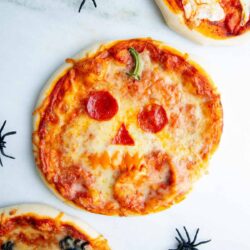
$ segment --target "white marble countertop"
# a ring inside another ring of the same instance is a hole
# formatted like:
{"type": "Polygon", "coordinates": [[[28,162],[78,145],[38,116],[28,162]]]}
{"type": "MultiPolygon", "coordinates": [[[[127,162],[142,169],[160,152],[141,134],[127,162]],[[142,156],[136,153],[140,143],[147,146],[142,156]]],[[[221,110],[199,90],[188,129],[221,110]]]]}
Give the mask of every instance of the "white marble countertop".
{"type": "Polygon", "coordinates": [[[97,0],[98,8],[94,8],[91,0],[87,0],[86,4],[79,15],[78,10],[81,0],[0,0],[0,123],[7,119],[6,131],[17,130],[17,135],[8,138],[7,152],[15,156],[16,160],[2,158],[4,165],[0,170],[0,207],[17,203],[30,202],[42,202],[50,204],[71,214],[81,217],[106,236],[114,250],[166,250],[174,247],[175,227],[181,228],[185,224],[192,233],[197,227],[201,228],[199,239],[204,240],[212,237],[212,242],[199,248],[203,249],[218,250],[224,249],[231,250],[250,250],[250,244],[250,156],[250,82],[249,78],[250,64],[250,42],[244,45],[231,47],[204,47],[191,43],[168,29],[165,25],[159,11],[152,0],[97,0]],[[73,55],[83,48],[98,41],[135,37],[147,37],[149,36],[165,42],[198,57],[211,74],[216,82],[221,93],[224,110],[224,131],[220,146],[213,158],[210,165],[210,173],[199,181],[190,195],[184,201],[161,213],[142,217],[124,218],[102,216],[80,211],[66,205],[57,199],[44,185],[36,173],[31,148],[31,132],[32,112],[37,97],[43,85],[56,68],[68,57],[73,55]]]}

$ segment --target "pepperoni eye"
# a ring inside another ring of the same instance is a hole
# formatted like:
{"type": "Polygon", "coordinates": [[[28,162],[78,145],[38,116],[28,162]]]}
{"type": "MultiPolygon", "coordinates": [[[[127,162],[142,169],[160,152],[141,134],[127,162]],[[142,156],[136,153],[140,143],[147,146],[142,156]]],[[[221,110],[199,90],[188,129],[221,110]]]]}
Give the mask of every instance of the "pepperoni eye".
{"type": "Polygon", "coordinates": [[[151,105],[146,105],[138,115],[138,121],[140,128],[146,132],[155,133],[159,132],[160,131],[164,128],[168,121],[168,119],[166,113],[164,109],[161,105],[155,104],[149,104],[151,105]]]}
{"type": "Polygon", "coordinates": [[[95,91],[90,93],[86,101],[86,110],[89,116],[93,119],[100,121],[106,121],[112,119],[118,111],[118,104],[115,98],[107,91],[95,91]]]}

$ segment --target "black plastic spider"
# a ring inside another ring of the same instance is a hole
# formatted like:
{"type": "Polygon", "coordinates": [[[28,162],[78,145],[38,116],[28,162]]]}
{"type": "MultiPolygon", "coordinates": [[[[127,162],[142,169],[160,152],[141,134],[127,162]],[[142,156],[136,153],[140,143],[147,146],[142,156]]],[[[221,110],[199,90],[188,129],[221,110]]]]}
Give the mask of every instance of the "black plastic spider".
{"type": "MultiPolygon", "coordinates": [[[[6,149],[6,142],[4,141],[5,137],[9,136],[10,135],[16,134],[16,131],[12,131],[2,135],[2,133],[6,123],[6,122],[5,120],[0,130],[0,151],[3,156],[13,159],[16,159],[13,157],[5,154],[4,149],[5,147],[6,149]]],[[[0,156],[0,165],[3,166],[2,161],[0,156]]]]}
{"type": "Polygon", "coordinates": [[[204,244],[205,244],[211,241],[212,240],[208,240],[197,243],[195,243],[197,238],[197,236],[199,232],[199,227],[197,230],[194,237],[193,241],[191,241],[190,236],[185,226],[184,228],[186,234],[187,240],[186,242],[177,228],[176,231],[177,231],[179,238],[177,237],[174,238],[178,241],[178,245],[176,249],[168,249],[171,250],[198,250],[197,246],[204,244]]]}
{"type": "Polygon", "coordinates": [[[13,242],[9,241],[1,245],[1,250],[13,250],[14,244],[13,242]]]}
{"type": "Polygon", "coordinates": [[[66,237],[62,239],[59,243],[60,249],[63,250],[85,250],[85,247],[90,244],[89,243],[89,242],[78,239],[75,239],[70,236],[66,236],[66,237]]]}
{"type": "MultiPolygon", "coordinates": [[[[81,4],[78,11],[79,11],[80,14],[82,8],[84,5],[86,1],[87,0],[83,0],[81,3],[81,4]]],[[[96,9],[97,7],[97,5],[95,0],[92,0],[92,1],[94,5],[96,9]]]]}

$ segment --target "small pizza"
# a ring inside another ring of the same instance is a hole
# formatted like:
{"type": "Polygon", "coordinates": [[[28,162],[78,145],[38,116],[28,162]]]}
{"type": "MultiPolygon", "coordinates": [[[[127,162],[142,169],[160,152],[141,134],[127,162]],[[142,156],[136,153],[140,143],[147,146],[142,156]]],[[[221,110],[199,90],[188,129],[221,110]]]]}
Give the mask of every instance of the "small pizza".
{"type": "Polygon", "coordinates": [[[110,249],[107,242],[103,237],[103,236],[96,232],[88,225],[79,219],[67,215],[53,208],[39,204],[23,204],[0,209],[0,249],[3,250],[80,250],[108,250],[110,249]]]}
{"type": "Polygon", "coordinates": [[[229,45],[248,39],[250,41],[250,0],[155,0],[159,7],[169,27],[192,40],[202,44],[229,45]]]}
{"type": "Polygon", "coordinates": [[[35,159],[39,171],[46,184],[62,198],[69,203],[95,213],[114,215],[146,214],[162,210],[181,200],[190,189],[194,181],[203,171],[211,155],[215,150],[219,142],[222,130],[222,108],[219,95],[209,76],[196,64],[190,60],[188,54],[183,54],[159,42],[148,39],[134,39],[111,42],[80,53],[75,59],[68,59],[66,64],[51,78],[42,93],[34,114],[34,128],[33,139],[35,159]]]}

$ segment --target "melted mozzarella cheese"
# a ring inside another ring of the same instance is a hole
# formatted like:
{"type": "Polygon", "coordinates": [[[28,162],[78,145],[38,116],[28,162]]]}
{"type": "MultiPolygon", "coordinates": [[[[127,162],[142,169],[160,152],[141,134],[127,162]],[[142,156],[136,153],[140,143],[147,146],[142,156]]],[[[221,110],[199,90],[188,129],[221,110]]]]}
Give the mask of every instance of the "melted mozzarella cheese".
{"type": "Polygon", "coordinates": [[[75,198],[75,196],[76,196],[78,192],[86,192],[86,190],[81,183],[73,183],[71,187],[70,188],[70,196],[71,198],[75,198]]]}
{"type": "Polygon", "coordinates": [[[197,26],[199,25],[202,20],[217,21],[219,21],[225,18],[225,13],[223,9],[217,0],[183,0],[182,2],[184,7],[185,15],[186,18],[190,20],[197,26]]]}
{"type": "Polygon", "coordinates": [[[249,21],[250,15],[250,0],[240,0],[240,2],[242,6],[242,18],[241,25],[243,26],[249,21]]]}
{"type": "MultiPolygon", "coordinates": [[[[119,169],[122,164],[126,164],[126,155],[129,155],[130,160],[138,155],[137,165],[141,165],[145,164],[145,156],[153,152],[167,152],[171,157],[174,162],[182,162],[189,154],[191,159],[195,152],[199,152],[202,145],[200,133],[204,128],[203,119],[203,113],[200,107],[200,100],[185,90],[181,83],[181,77],[173,72],[166,72],[150,59],[149,53],[146,51],[139,55],[143,64],[143,74],[148,74],[151,81],[145,80],[143,85],[139,82],[137,94],[141,96],[140,102],[134,101],[135,97],[128,96],[124,98],[123,94],[124,79],[117,76],[116,72],[122,72],[126,74],[123,67],[108,65],[106,79],[110,83],[115,83],[111,88],[120,108],[114,119],[103,122],[96,121],[91,119],[86,115],[77,117],[71,124],[68,124],[66,131],[63,136],[63,141],[64,153],[68,155],[72,159],[75,164],[80,164],[81,168],[90,173],[95,179],[91,186],[92,193],[96,193],[94,200],[95,205],[102,205],[106,200],[112,201],[114,206],[118,205],[113,196],[113,188],[119,175],[119,169]],[[143,106],[149,104],[149,97],[164,106],[167,101],[166,111],[169,118],[172,113],[178,114],[178,126],[173,130],[169,130],[168,124],[161,132],[156,134],[145,132],[138,126],[137,116],[143,106]],[[136,143],[132,146],[120,145],[112,145],[112,140],[117,133],[122,122],[124,123],[129,133],[136,143]],[[159,84],[163,86],[164,90],[169,89],[170,100],[166,99],[162,89],[158,89],[159,84]],[[147,84],[151,92],[144,96],[143,92],[147,84]],[[96,158],[94,161],[96,166],[93,168],[93,162],[87,158],[90,157],[96,158]],[[184,111],[189,106],[194,108],[190,111],[184,111]],[[150,85],[155,81],[155,85],[150,85]]],[[[145,185],[140,185],[138,191],[140,195],[138,202],[144,202],[149,194],[151,187],[167,181],[169,177],[169,169],[167,166],[163,172],[159,172],[155,171],[150,173],[150,177],[145,185]]],[[[124,197],[119,198],[128,201],[133,198],[136,187],[132,184],[127,185],[119,184],[117,189],[123,192],[124,197]]],[[[72,186],[70,192],[73,199],[76,196],[78,191],[82,191],[81,185],[76,184],[72,186]]],[[[127,176],[125,182],[134,182],[135,180],[127,176]]],[[[144,173],[138,171],[136,176],[139,176],[144,173]]],[[[195,154],[195,158],[200,157],[195,154]]]]}
{"type": "MultiPolygon", "coordinates": [[[[108,200],[114,202],[115,207],[117,203],[112,194],[112,189],[116,182],[117,177],[121,165],[127,164],[125,159],[128,155],[129,161],[138,155],[137,166],[145,164],[145,156],[155,152],[167,152],[171,157],[174,162],[181,162],[189,156],[191,161],[200,157],[193,152],[199,152],[202,146],[202,141],[200,133],[203,131],[205,124],[204,115],[200,106],[200,100],[186,91],[181,83],[182,81],[181,76],[172,72],[166,72],[156,63],[151,60],[148,51],[145,51],[139,55],[144,68],[142,74],[149,76],[149,80],[142,77],[143,84],[138,81],[137,97],[140,96],[140,100],[135,101],[135,97],[127,94],[124,89],[124,79],[120,77],[120,72],[126,76],[126,70],[123,66],[113,65],[112,63],[107,66],[106,81],[111,84],[110,88],[118,103],[119,110],[114,119],[107,121],[101,122],[90,119],[87,115],[79,116],[67,125],[63,138],[63,153],[73,160],[74,164],[79,164],[81,168],[90,173],[95,179],[91,186],[92,193],[99,193],[95,197],[94,201],[97,206],[108,200]],[[156,134],[145,132],[138,126],[137,116],[141,109],[150,102],[149,99],[154,100],[161,105],[165,106],[166,111],[169,118],[173,114],[178,114],[178,125],[171,131],[168,125],[160,132],[156,134]],[[136,144],[132,146],[120,145],[112,145],[112,140],[123,123],[136,144]],[[146,95],[143,94],[146,88],[150,90],[146,95]],[[192,109],[185,111],[189,107],[193,107],[192,109]],[[161,84],[163,89],[158,89],[161,84]],[[170,99],[165,99],[167,94],[170,99]],[[169,91],[164,95],[163,91],[169,91]],[[92,161],[88,158],[96,158],[92,161]]],[[[152,172],[146,184],[140,186],[139,191],[141,195],[140,197],[144,202],[150,192],[150,187],[165,181],[169,178],[168,167],[163,173],[152,172]]],[[[75,184],[71,188],[70,192],[72,199],[76,196],[78,192],[83,191],[81,185],[75,184]]],[[[132,197],[136,188],[132,185],[129,189],[120,184],[121,190],[130,192],[132,197]]],[[[100,82],[99,89],[104,88],[100,82]]],[[[138,171],[137,176],[143,173],[138,171]]]]}

